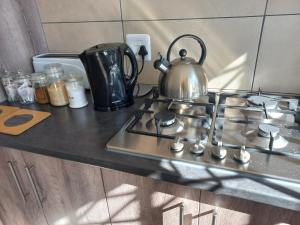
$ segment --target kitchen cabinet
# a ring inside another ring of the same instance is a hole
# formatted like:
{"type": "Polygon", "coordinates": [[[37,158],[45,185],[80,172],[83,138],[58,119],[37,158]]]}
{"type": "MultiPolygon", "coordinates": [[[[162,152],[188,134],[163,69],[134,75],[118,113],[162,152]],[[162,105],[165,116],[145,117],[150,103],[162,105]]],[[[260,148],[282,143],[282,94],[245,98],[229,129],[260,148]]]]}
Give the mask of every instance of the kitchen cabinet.
{"type": "Polygon", "coordinates": [[[36,206],[33,196],[33,192],[29,188],[29,183],[25,175],[25,170],[24,172],[25,165],[24,161],[22,157],[21,152],[12,150],[6,150],[2,148],[0,150],[0,197],[0,224],[5,225],[47,225],[47,223],[42,210],[37,204],[36,206]]]}
{"type": "Polygon", "coordinates": [[[180,203],[183,203],[184,209],[183,211],[184,225],[198,225],[199,204],[200,196],[200,191],[186,187],[165,182],[154,180],[150,178],[138,176],[113,170],[106,169],[102,169],[103,177],[108,205],[111,218],[111,223],[114,225],[120,224],[125,225],[154,225],[180,225],[180,203]]]}
{"type": "Polygon", "coordinates": [[[300,213],[250,201],[225,196],[206,191],[202,191],[183,186],[113,170],[106,169],[70,161],[0,147],[0,225],[107,225],[199,225],[272,225],[279,224],[300,225],[300,213]],[[179,221],[183,215],[183,221],[179,221]]]}
{"type": "Polygon", "coordinates": [[[200,210],[200,219],[199,224],[204,225],[213,225],[213,218],[214,212],[216,213],[215,218],[215,225],[274,225],[279,224],[300,225],[300,214],[289,210],[274,207],[245,200],[221,195],[217,195],[211,192],[205,191],[201,191],[200,210]]]}
{"type": "Polygon", "coordinates": [[[43,209],[49,225],[96,224],[110,224],[109,216],[101,174],[100,168],[79,163],[43,156],[36,154],[22,152],[26,164],[29,169],[28,174],[31,178],[33,184],[32,188],[35,189],[37,202],[43,209]]]}

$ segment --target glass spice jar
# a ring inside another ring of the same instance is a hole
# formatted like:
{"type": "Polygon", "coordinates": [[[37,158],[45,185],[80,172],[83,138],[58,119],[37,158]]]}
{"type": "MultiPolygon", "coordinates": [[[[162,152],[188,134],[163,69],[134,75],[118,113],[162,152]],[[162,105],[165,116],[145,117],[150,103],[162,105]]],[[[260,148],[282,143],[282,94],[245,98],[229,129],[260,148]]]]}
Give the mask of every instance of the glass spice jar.
{"type": "Polygon", "coordinates": [[[31,77],[30,75],[26,75],[21,72],[18,72],[16,80],[17,88],[17,92],[19,97],[20,103],[25,104],[35,103],[35,92],[33,86],[32,87],[31,77]]]}
{"type": "Polygon", "coordinates": [[[69,104],[68,97],[65,85],[63,78],[63,69],[61,65],[59,64],[49,64],[45,66],[45,72],[47,75],[49,82],[47,89],[49,95],[50,103],[54,106],[63,106],[69,104]]]}
{"type": "Polygon", "coordinates": [[[19,98],[18,99],[17,88],[17,84],[15,79],[16,75],[7,71],[6,70],[4,74],[1,78],[1,81],[7,96],[7,100],[10,102],[17,102],[19,98]]]}
{"type": "Polygon", "coordinates": [[[87,105],[88,103],[85,92],[84,83],[83,85],[83,80],[82,76],[73,74],[69,74],[66,78],[65,83],[69,99],[69,107],[74,108],[81,108],[87,105]]]}
{"type": "Polygon", "coordinates": [[[42,104],[48,104],[49,102],[49,97],[47,89],[48,84],[48,80],[46,75],[42,73],[33,73],[31,76],[32,81],[34,89],[35,89],[35,98],[37,103],[42,104]]]}

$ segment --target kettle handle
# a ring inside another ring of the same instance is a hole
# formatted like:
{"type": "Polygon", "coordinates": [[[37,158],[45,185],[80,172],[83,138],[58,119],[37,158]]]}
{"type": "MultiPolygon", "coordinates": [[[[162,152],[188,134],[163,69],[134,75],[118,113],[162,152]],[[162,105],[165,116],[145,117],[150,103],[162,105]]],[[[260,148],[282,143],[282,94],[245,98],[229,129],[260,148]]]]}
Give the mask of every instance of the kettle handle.
{"type": "Polygon", "coordinates": [[[131,66],[131,73],[130,77],[127,81],[126,84],[127,88],[132,89],[132,91],[137,80],[138,74],[138,68],[137,61],[135,55],[129,46],[126,45],[125,49],[124,50],[124,54],[128,56],[130,60],[131,66]]]}
{"type": "Polygon", "coordinates": [[[203,64],[205,59],[206,59],[207,51],[206,47],[202,39],[195,35],[191,34],[186,34],[182,35],[176,38],[171,44],[168,49],[167,54],[167,60],[170,61],[170,56],[173,45],[180,39],[186,37],[195,39],[199,44],[201,47],[202,51],[201,56],[198,62],[198,64],[202,65],[203,64]]]}

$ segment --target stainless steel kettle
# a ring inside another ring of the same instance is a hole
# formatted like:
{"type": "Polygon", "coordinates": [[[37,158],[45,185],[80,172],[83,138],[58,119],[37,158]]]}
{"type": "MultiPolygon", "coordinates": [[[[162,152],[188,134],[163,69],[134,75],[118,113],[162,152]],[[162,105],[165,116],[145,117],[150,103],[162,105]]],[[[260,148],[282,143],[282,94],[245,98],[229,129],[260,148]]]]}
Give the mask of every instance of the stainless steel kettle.
{"type": "Polygon", "coordinates": [[[202,66],[206,57],[206,47],[202,39],[194,35],[190,34],[184,34],[184,35],[177,37],[171,44],[168,49],[167,53],[167,57],[165,60],[161,55],[159,59],[154,62],[154,67],[161,71],[159,83],[160,94],[166,97],[174,99],[183,100],[196,100],[202,96],[207,95],[207,91],[208,81],[204,70],[202,66]],[[170,56],[173,45],[180,39],[185,37],[194,39],[198,42],[201,47],[202,51],[199,61],[196,61],[192,58],[186,57],[187,53],[186,49],[181,49],[179,52],[180,58],[177,58],[170,62],[170,56]]]}

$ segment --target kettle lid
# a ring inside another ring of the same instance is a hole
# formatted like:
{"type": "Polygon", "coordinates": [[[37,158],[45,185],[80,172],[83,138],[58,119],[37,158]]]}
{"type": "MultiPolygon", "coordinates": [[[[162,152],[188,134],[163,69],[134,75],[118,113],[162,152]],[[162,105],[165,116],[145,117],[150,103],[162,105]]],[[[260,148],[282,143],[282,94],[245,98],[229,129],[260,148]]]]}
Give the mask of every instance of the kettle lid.
{"type": "Polygon", "coordinates": [[[186,49],[181,49],[179,52],[180,58],[177,58],[172,61],[172,65],[185,64],[189,64],[196,63],[195,59],[188,57],[186,57],[187,53],[186,49]]]}
{"type": "Polygon", "coordinates": [[[100,52],[110,50],[115,50],[125,45],[124,43],[102,43],[104,44],[99,44],[85,50],[84,52],[86,55],[93,54],[97,52],[100,52]]]}

